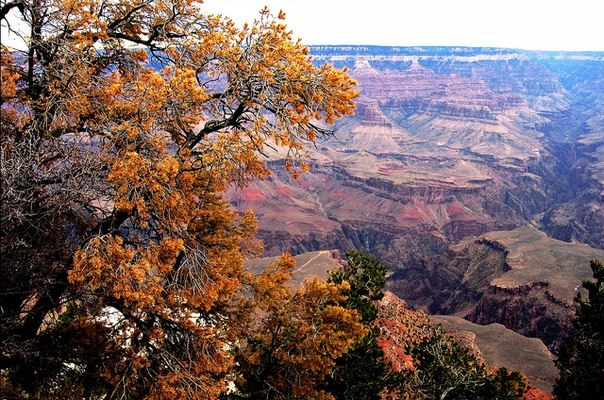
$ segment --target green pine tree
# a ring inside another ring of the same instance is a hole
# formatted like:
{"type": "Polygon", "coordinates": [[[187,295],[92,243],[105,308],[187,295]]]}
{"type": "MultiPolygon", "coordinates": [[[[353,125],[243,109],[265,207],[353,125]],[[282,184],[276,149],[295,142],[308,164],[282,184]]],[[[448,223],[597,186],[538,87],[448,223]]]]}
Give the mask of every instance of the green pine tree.
{"type": "Polygon", "coordinates": [[[358,342],[345,354],[337,360],[337,365],[332,374],[328,377],[326,390],[339,400],[378,400],[384,389],[396,386],[400,379],[400,375],[393,371],[385,358],[384,353],[378,342],[380,330],[374,323],[378,315],[378,308],[373,302],[382,299],[383,291],[386,281],[387,266],[369,254],[353,251],[346,253],[347,267],[333,271],[329,280],[335,283],[346,281],[350,284],[350,289],[347,293],[348,297],[344,304],[346,308],[355,309],[360,313],[362,322],[369,328],[367,335],[358,342]]]}
{"type": "Polygon", "coordinates": [[[462,400],[508,400],[521,399],[526,389],[526,385],[520,373],[509,371],[505,368],[501,368],[494,372],[487,368],[484,363],[467,349],[445,334],[440,326],[430,326],[425,329],[433,331],[426,338],[416,345],[410,345],[407,351],[413,356],[415,369],[406,374],[403,390],[407,398],[462,400]]]}
{"type": "Polygon", "coordinates": [[[582,287],[587,290],[588,296],[586,301],[579,295],[577,296],[578,308],[576,312],[575,325],[579,333],[568,338],[559,349],[557,365],[561,374],[554,387],[554,394],[557,399],[564,400],[578,399],[585,400],[595,400],[604,399],[604,266],[601,262],[594,260],[590,264],[595,280],[584,281],[582,287]]]}

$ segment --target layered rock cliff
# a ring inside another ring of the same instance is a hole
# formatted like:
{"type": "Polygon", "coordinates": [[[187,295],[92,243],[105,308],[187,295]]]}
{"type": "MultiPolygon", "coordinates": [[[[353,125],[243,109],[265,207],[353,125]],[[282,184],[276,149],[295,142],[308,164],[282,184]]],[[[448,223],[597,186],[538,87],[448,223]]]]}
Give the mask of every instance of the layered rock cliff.
{"type": "Polygon", "coordinates": [[[312,152],[313,169],[297,182],[281,172],[282,164],[277,156],[272,163],[277,175],[232,198],[239,209],[254,208],[260,216],[261,234],[266,240],[268,254],[275,254],[283,250],[299,252],[324,247],[368,249],[395,265],[412,257],[403,253],[432,252],[467,235],[520,226],[528,222],[538,224],[554,237],[564,240],[578,240],[603,249],[602,211],[604,140],[604,119],[602,115],[604,54],[556,54],[495,49],[429,48],[318,47],[312,49],[317,62],[329,61],[341,66],[348,66],[359,83],[360,96],[356,116],[343,120],[334,138],[320,141],[312,152]],[[380,250],[373,247],[388,241],[387,248],[404,247],[410,250],[380,250]],[[427,245],[419,250],[414,242],[419,231],[427,245]],[[368,236],[375,238],[374,244],[366,242],[368,236]]]}
{"type": "MultiPolygon", "coordinates": [[[[282,159],[276,154],[269,161],[274,176],[231,194],[232,203],[240,210],[254,209],[259,217],[260,237],[265,240],[267,256],[287,251],[297,253],[328,248],[369,251],[391,267],[390,288],[417,307],[433,312],[462,314],[480,323],[499,322],[524,334],[541,337],[553,348],[557,345],[556,334],[566,328],[571,312],[572,295],[562,301],[555,295],[550,270],[543,268],[523,286],[509,288],[493,283],[513,272],[506,250],[497,249],[501,243],[483,235],[493,231],[508,231],[530,225],[561,241],[582,243],[604,250],[604,53],[545,53],[501,49],[431,48],[329,47],[313,47],[311,51],[318,63],[327,61],[348,69],[357,80],[360,93],[356,115],[341,121],[334,136],[317,142],[311,149],[311,171],[296,180],[284,172],[282,159]],[[468,245],[468,252],[452,245],[469,236],[483,238],[468,245]]],[[[588,275],[567,276],[575,287],[588,275]]],[[[585,273],[589,264],[583,260],[574,264],[585,273]]]]}
{"type": "Polygon", "coordinates": [[[604,251],[584,245],[559,241],[548,237],[542,232],[534,228],[525,227],[508,231],[490,232],[477,237],[467,238],[449,248],[447,252],[436,257],[425,257],[422,266],[395,271],[390,282],[390,289],[404,296],[411,306],[424,309],[433,314],[456,314],[478,324],[499,323],[514,331],[529,337],[538,337],[554,351],[572,328],[572,318],[574,314],[574,298],[577,294],[582,281],[591,278],[589,263],[591,259],[604,259],[604,251]]]}

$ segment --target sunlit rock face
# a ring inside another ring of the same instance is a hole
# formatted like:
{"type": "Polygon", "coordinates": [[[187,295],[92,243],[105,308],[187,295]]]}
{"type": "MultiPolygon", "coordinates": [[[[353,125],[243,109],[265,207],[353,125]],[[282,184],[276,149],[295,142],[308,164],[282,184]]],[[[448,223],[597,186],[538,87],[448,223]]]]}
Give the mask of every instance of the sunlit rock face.
{"type": "MultiPolygon", "coordinates": [[[[485,254],[485,264],[484,285],[445,300],[442,293],[451,291],[461,272],[449,247],[467,237],[531,226],[561,241],[581,243],[604,250],[604,53],[556,53],[480,48],[441,48],[325,47],[311,48],[317,64],[327,61],[348,69],[358,82],[357,114],[339,122],[335,136],[318,140],[315,147],[311,146],[311,171],[296,180],[285,173],[280,155],[270,156],[269,164],[274,173],[270,178],[229,194],[234,206],[242,211],[252,208],[259,217],[259,236],[265,240],[267,256],[287,251],[295,254],[313,250],[330,249],[367,251],[382,259],[393,270],[389,283],[398,295],[419,308],[441,312],[460,310],[452,303],[461,302],[470,309],[483,299],[470,318],[479,322],[502,322],[486,310],[501,306],[499,292],[483,298],[500,267],[485,254]]],[[[513,329],[537,336],[534,318],[513,329]]],[[[549,282],[545,269],[536,281],[549,282]]]]}

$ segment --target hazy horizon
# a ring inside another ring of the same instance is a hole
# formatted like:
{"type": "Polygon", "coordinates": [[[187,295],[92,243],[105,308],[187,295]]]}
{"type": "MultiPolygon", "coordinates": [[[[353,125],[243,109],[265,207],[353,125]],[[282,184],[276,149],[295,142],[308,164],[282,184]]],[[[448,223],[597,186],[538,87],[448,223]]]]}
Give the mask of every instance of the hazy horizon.
{"type": "Polygon", "coordinates": [[[352,2],[340,0],[308,0],[301,2],[294,0],[205,0],[203,10],[230,17],[238,24],[250,22],[258,16],[258,11],[266,5],[275,15],[282,9],[286,14],[286,23],[293,32],[294,38],[301,38],[303,43],[309,45],[343,45],[408,46],[440,46],[485,47],[556,51],[604,51],[604,25],[601,21],[602,6],[591,0],[560,1],[526,0],[510,0],[506,2],[470,0],[437,0],[392,2],[387,0],[374,0],[370,2],[352,2]]]}
{"type": "MultiPolygon", "coordinates": [[[[286,14],[285,22],[292,32],[294,39],[300,38],[305,45],[353,45],[405,47],[422,46],[484,47],[552,51],[604,51],[604,27],[601,17],[604,6],[590,0],[575,0],[571,2],[559,0],[515,0],[486,2],[478,0],[425,0],[421,2],[406,0],[395,2],[387,0],[373,0],[369,2],[353,2],[340,0],[253,0],[205,0],[201,6],[202,12],[221,14],[231,18],[239,25],[257,18],[261,9],[266,5],[276,16],[282,9],[286,14]]],[[[3,22],[2,27],[2,44],[19,48],[19,39],[7,32],[3,22]]]]}

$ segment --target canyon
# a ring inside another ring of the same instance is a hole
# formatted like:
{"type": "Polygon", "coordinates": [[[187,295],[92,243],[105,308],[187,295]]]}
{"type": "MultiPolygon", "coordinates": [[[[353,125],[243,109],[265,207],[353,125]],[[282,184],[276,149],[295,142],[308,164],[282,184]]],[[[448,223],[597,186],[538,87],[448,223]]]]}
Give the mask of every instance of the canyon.
{"type": "Polygon", "coordinates": [[[346,67],[358,81],[357,114],[340,122],[333,136],[318,140],[311,148],[311,171],[297,180],[285,173],[279,153],[271,154],[268,163],[274,172],[273,176],[233,194],[232,202],[238,209],[255,209],[260,219],[260,233],[270,256],[286,250],[296,253],[320,248],[363,249],[375,252],[391,265],[412,262],[414,255],[431,250],[442,250],[450,243],[468,236],[530,224],[561,240],[582,242],[597,248],[604,248],[602,199],[604,195],[604,53],[543,53],[496,49],[420,48],[416,49],[319,47],[311,49],[317,62],[329,61],[340,67],[346,67]]]}
{"type": "Polygon", "coordinates": [[[316,63],[329,62],[348,71],[358,82],[357,114],[339,121],[334,133],[309,144],[310,171],[295,179],[285,171],[282,153],[268,153],[267,164],[273,172],[269,178],[229,191],[229,200],[238,211],[253,209],[259,220],[259,236],[264,242],[267,257],[286,252],[297,254],[320,250],[358,250],[373,254],[390,267],[387,288],[415,308],[433,314],[450,315],[481,324],[498,323],[524,336],[541,339],[554,353],[562,338],[572,330],[573,300],[583,280],[590,278],[589,259],[604,259],[604,52],[543,52],[493,48],[330,46],[315,46],[310,49],[316,63]]]}

